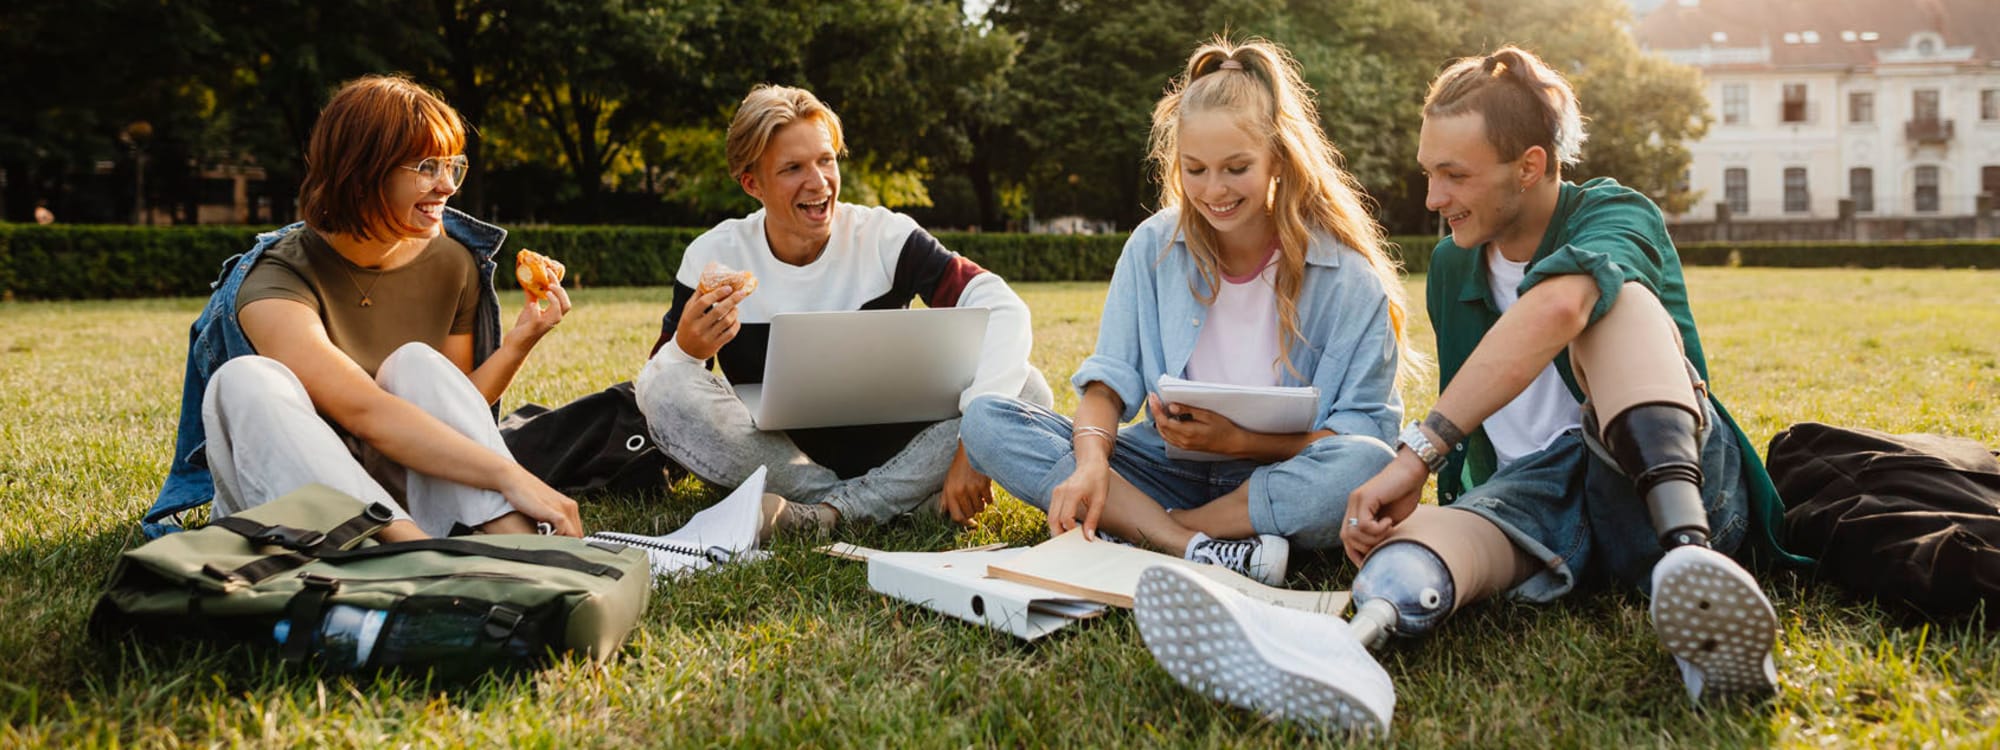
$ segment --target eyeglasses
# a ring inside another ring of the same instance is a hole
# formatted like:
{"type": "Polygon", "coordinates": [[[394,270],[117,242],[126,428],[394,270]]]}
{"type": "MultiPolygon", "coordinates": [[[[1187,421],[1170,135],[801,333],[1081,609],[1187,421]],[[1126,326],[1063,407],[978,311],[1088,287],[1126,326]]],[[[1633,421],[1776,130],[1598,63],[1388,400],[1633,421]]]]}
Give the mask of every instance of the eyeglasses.
{"type": "Polygon", "coordinates": [[[439,180],[448,177],[451,185],[455,187],[463,184],[464,177],[469,169],[469,161],[467,156],[462,154],[448,157],[429,157],[422,160],[415,165],[402,165],[402,168],[415,172],[426,180],[426,188],[435,187],[439,180]]]}

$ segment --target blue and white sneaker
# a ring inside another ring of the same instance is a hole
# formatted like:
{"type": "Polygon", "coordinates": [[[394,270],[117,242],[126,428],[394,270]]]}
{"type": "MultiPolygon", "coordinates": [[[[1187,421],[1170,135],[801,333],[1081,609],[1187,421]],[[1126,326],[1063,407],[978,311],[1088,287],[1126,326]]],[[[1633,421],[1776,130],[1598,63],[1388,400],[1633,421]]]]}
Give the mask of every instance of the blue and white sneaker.
{"type": "Polygon", "coordinates": [[[1271,586],[1283,587],[1288,566],[1289,542],[1284,537],[1265,534],[1246,539],[1216,539],[1198,532],[1188,544],[1183,557],[1190,561],[1218,565],[1271,586]]]}

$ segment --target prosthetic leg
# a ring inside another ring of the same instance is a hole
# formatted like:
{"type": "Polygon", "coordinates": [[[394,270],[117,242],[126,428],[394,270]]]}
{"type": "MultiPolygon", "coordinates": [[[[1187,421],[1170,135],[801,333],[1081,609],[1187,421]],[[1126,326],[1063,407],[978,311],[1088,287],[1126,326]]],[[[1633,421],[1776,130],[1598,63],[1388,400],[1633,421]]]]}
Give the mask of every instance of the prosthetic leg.
{"type": "Polygon", "coordinates": [[[1533,574],[1538,565],[1517,547],[1493,523],[1469,511],[1420,505],[1370,554],[1353,583],[1351,595],[1356,610],[1348,625],[1355,638],[1372,649],[1382,646],[1390,635],[1414,637],[1430,633],[1454,610],[1513,588],[1533,574]]]}
{"type": "Polygon", "coordinates": [[[1649,615],[1664,647],[1673,655],[1692,701],[1728,694],[1768,694],[1776,689],[1777,675],[1772,658],[1778,625],[1774,610],[1753,577],[1729,557],[1709,548],[1709,526],[1701,496],[1700,433],[1704,386],[1686,362],[1677,327],[1657,298],[1638,284],[1627,284],[1609,312],[1574,341],[1570,349],[1576,377],[1589,396],[1591,408],[1585,410],[1585,428],[1595,431],[1610,458],[1634,483],[1665,553],[1652,570],[1649,615]]]}
{"type": "Polygon", "coordinates": [[[1645,500],[1651,522],[1663,548],[1708,545],[1707,515],[1701,499],[1700,432],[1704,387],[1687,364],[1677,326],[1656,297],[1642,285],[1627,282],[1610,311],[1575,340],[1570,348],[1574,375],[1588,395],[1591,408],[1585,410],[1585,428],[1594,432],[1619,469],[1633,480],[1638,494],[1645,500]]]}

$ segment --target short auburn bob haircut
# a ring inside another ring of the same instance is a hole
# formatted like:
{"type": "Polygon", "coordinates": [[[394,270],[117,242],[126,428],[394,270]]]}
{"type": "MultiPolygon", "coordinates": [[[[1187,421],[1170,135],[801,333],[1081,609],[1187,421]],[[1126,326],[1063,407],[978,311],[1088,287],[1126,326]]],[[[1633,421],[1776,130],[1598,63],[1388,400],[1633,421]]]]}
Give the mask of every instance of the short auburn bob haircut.
{"type": "Polygon", "coordinates": [[[728,168],[732,178],[740,178],[754,168],[776,131],[789,124],[799,121],[814,121],[826,130],[836,155],[845,152],[843,128],[837,115],[817,97],[805,89],[784,86],[760,85],[753,88],[739,106],[727,130],[725,149],[728,168]]]}
{"type": "Polygon", "coordinates": [[[342,85],[322,111],[311,134],[306,156],[307,170],[301,188],[300,208],[304,222],[317,231],[357,236],[365,240],[391,239],[418,234],[416,228],[405,225],[388,204],[385,182],[403,166],[434,156],[449,156],[463,153],[467,131],[461,116],[432,90],[400,76],[365,76],[342,85]]]}

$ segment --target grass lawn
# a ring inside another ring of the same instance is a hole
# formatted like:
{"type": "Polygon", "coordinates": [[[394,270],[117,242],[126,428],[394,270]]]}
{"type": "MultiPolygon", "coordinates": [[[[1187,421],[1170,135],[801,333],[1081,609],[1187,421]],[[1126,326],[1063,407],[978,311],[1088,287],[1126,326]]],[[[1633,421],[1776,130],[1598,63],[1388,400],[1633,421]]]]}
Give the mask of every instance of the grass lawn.
{"type": "MultiPolygon", "coordinates": [[[[0,304],[0,668],[0,747],[238,745],[765,745],[956,746],[1295,745],[1303,734],[1185,692],[1148,657],[1129,614],[1120,612],[1030,645],[871,593],[861,564],[833,560],[781,539],[774,559],[659,588],[624,654],[602,666],[579,662],[462,685],[430,685],[421,675],[325,676],[236,649],[142,648],[89,641],[83,624],[105,578],[164,474],[177,413],[187,329],[201,301],[179,300],[0,304]]],[[[1392,742],[1409,746],[2000,746],[2000,642],[1975,625],[1911,626],[1876,605],[1847,602],[1834,591],[1778,574],[1765,580],[1784,624],[1777,661],[1785,685],[1774,701],[1692,711],[1635,594],[1582,594],[1552,606],[1493,604],[1462,613],[1438,636],[1381,654],[1400,691],[1392,742]]],[[[1698,269],[1689,275],[1718,393],[1760,446],[1785,425],[1810,420],[1899,431],[1935,431],[2000,442],[2000,272],[1698,269]]],[[[578,309],[526,367],[507,402],[561,403],[633,375],[657,328],[664,289],[581,289],[578,309]]],[[[1035,362],[1059,383],[1094,343],[1102,284],[1026,285],[1022,291],[1037,315],[1035,362]]],[[[966,531],[934,518],[846,532],[849,540],[876,548],[924,550],[999,541],[1028,545],[1046,536],[1040,513],[1007,498],[966,531]]],[[[587,526],[651,533],[668,531],[719,495],[688,481],[661,496],[608,498],[585,504],[587,526]]],[[[1353,570],[1333,559],[1305,557],[1291,584],[1344,587],[1353,570]]],[[[1405,394],[1413,415],[1425,412],[1435,380],[1405,394]]]]}

